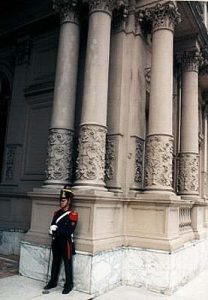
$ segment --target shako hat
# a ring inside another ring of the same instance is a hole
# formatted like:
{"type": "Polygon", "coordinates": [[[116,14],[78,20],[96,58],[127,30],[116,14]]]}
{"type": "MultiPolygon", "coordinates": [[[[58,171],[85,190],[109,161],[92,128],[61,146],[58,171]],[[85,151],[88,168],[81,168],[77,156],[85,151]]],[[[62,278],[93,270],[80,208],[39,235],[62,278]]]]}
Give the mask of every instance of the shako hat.
{"type": "Polygon", "coordinates": [[[60,194],[60,199],[65,198],[70,199],[68,198],[73,199],[74,193],[68,188],[69,187],[65,185],[63,189],[61,189],[60,194]]]}

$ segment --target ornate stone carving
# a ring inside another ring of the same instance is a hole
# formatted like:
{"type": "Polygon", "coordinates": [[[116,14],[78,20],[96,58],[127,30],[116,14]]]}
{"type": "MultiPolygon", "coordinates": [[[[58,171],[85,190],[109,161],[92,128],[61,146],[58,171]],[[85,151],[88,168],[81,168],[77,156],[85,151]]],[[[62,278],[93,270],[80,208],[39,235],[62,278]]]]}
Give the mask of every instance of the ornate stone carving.
{"type": "Polygon", "coordinates": [[[6,181],[10,181],[14,180],[14,174],[15,160],[17,145],[15,144],[8,144],[6,150],[6,164],[5,179],[6,181]]]}
{"type": "Polygon", "coordinates": [[[181,153],[179,157],[179,164],[178,185],[178,189],[179,193],[183,194],[198,194],[199,188],[199,155],[195,153],[181,153]]]}
{"type": "Polygon", "coordinates": [[[79,0],[52,0],[53,4],[53,9],[60,14],[60,17],[61,23],[69,22],[74,23],[78,23],[78,10],[79,0]]]}
{"type": "Polygon", "coordinates": [[[46,173],[46,177],[47,181],[52,181],[63,183],[68,183],[71,181],[73,166],[72,158],[73,146],[73,135],[74,135],[72,131],[67,129],[50,129],[49,133],[48,146],[48,151],[46,165],[47,163],[46,173]]]}
{"type": "Polygon", "coordinates": [[[77,163],[76,176],[77,180],[97,180],[104,181],[105,157],[106,135],[106,128],[102,126],[98,125],[85,124],[80,127],[80,134],[78,150],[79,154],[78,155],[77,163]]]}
{"type": "Polygon", "coordinates": [[[187,71],[193,71],[197,72],[199,71],[199,67],[202,62],[203,62],[203,58],[201,52],[197,51],[193,50],[195,51],[188,51],[184,52],[183,56],[181,58],[182,65],[184,70],[187,71]]]}
{"type": "Polygon", "coordinates": [[[142,184],[143,180],[143,168],[144,150],[144,140],[138,137],[137,136],[135,140],[136,144],[135,161],[135,172],[134,181],[137,183],[142,184]]]}
{"type": "Polygon", "coordinates": [[[84,1],[89,3],[89,6],[90,12],[99,11],[103,11],[109,13],[111,15],[114,8],[118,8],[125,5],[126,0],[86,0],[84,1]]]}
{"type": "Polygon", "coordinates": [[[114,167],[116,156],[116,145],[115,136],[113,136],[107,135],[106,142],[106,161],[105,176],[105,180],[108,181],[112,180],[114,177],[114,167]]]}
{"type": "Polygon", "coordinates": [[[145,162],[145,187],[153,189],[161,188],[168,189],[172,189],[172,173],[173,151],[173,140],[172,136],[164,135],[150,135],[147,139],[145,162]]]}
{"type": "Polygon", "coordinates": [[[169,2],[163,4],[159,3],[154,7],[144,9],[139,11],[139,20],[141,23],[145,23],[149,24],[149,22],[152,22],[152,27],[153,31],[164,28],[169,29],[173,31],[175,26],[181,21],[180,14],[178,11],[177,7],[173,2],[169,2]]]}

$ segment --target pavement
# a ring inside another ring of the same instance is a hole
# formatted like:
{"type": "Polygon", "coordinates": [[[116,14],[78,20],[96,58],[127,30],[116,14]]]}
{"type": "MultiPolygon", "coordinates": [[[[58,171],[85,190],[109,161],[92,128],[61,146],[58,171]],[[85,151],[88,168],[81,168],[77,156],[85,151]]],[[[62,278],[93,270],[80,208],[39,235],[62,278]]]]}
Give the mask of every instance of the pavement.
{"type": "Polygon", "coordinates": [[[195,278],[171,296],[159,294],[148,291],[144,288],[139,288],[127,286],[120,286],[98,297],[94,297],[91,295],[73,290],[73,291],[66,295],[62,295],[62,288],[58,287],[51,290],[49,294],[43,294],[43,282],[31,279],[18,274],[18,257],[10,257],[0,256],[0,300],[59,300],[63,299],[78,300],[150,300],[208,300],[208,270],[203,271],[195,278]]]}

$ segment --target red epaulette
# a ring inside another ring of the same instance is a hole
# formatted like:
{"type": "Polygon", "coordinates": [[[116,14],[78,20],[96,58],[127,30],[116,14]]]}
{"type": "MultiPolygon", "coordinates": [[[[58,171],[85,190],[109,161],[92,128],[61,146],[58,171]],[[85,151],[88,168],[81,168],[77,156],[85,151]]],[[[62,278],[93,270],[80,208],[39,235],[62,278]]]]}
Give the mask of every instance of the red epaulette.
{"type": "Polygon", "coordinates": [[[70,220],[75,222],[78,221],[78,213],[76,211],[72,211],[69,215],[69,218],[70,220]]]}

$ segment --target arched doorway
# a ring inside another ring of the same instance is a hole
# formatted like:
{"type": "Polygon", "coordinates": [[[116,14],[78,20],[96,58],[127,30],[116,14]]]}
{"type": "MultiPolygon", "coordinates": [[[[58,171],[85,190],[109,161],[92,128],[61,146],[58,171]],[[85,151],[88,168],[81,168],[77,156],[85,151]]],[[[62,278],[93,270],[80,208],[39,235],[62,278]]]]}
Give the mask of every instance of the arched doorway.
{"type": "Polygon", "coordinates": [[[8,113],[9,105],[11,94],[10,82],[4,74],[0,73],[0,182],[2,178],[2,172],[4,155],[5,141],[7,125],[8,113]]]}

